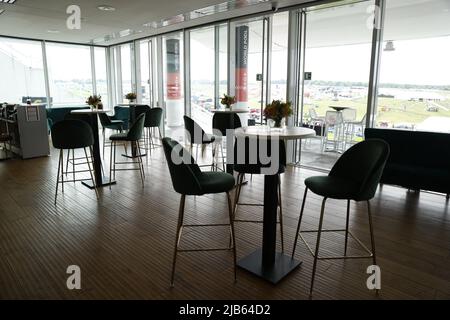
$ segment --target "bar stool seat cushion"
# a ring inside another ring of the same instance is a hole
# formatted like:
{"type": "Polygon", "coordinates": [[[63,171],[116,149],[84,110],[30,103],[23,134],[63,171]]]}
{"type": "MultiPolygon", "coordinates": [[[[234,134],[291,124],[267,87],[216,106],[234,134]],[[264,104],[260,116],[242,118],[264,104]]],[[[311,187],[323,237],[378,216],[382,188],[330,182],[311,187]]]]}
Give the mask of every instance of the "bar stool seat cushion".
{"type": "Polygon", "coordinates": [[[126,133],[116,133],[118,134],[114,134],[109,137],[110,140],[115,141],[127,141],[128,139],[128,134],[126,133]]]}
{"type": "Polygon", "coordinates": [[[316,176],[305,179],[305,185],[313,192],[324,197],[336,199],[356,199],[359,189],[359,184],[342,178],[330,176],[316,176]]]}
{"type": "Polygon", "coordinates": [[[221,193],[230,191],[234,187],[235,181],[233,176],[227,173],[219,172],[200,172],[197,176],[201,189],[205,194],[216,193],[221,193]]]}

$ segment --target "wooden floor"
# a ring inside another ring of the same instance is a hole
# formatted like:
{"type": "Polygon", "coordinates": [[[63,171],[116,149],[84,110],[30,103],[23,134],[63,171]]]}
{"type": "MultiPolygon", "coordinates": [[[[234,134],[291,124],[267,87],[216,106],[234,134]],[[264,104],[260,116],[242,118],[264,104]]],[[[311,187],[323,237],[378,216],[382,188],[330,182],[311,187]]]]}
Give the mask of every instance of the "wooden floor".
{"type": "MultiPolygon", "coordinates": [[[[276,286],[267,283],[242,270],[238,270],[238,282],[233,282],[231,252],[199,253],[179,254],[174,288],[169,287],[169,282],[179,198],[172,188],[166,164],[159,149],[147,160],[145,186],[142,190],[138,172],[118,172],[116,186],[100,189],[100,201],[96,200],[94,192],[77,183],[66,183],[64,195],[60,195],[56,207],[53,203],[57,168],[57,153],[53,149],[51,157],[23,161],[18,159],[0,162],[0,299],[290,299],[307,299],[313,259],[300,241],[296,256],[303,261],[303,265],[276,286]],[[66,270],[69,265],[80,265],[82,289],[70,291],[66,287],[66,270]]],[[[415,193],[396,187],[384,186],[372,201],[377,254],[382,276],[380,297],[366,287],[366,269],[372,260],[319,261],[314,294],[314,299],[450,299],[450,220],[449,203],[444,196],[428,193],[415,193]]],[[[282,178],[286,251],[291,252],[304,187],[303,178],[319,173],[291,167],[282,178]]],[[[223,194],[188,198],[185,219],[193,223],[227,221],[226,198],[223,194]]],[[[227,228],[207,228],[186,232],[182,242],[183,248],[228,243],[227,228]]],[[[243,258],[261,245],[262,227],[256,224],[241,223],[236,226],[238,258],[243,258]]],[[[350,227],[365,243],[369,245],[368,223],[365,205],[352,203],[350,227]]],[[[326,212],[325,227],[343,227],[345,222],[345,201],[330,200],[326,212]]],[[[320,198],[310,194],[305,209],[304,228],[317,228],[320,198]]],[[[262,177],[255,176],[244,189],[242,196],[245,201],[262,201],[263,189],[262,177]]],[[[343,235],[329,234],[323,238],[322,254],[343,252],[343,235]]],[[[244,217],[262,218],[262,207],[243,207],[240,212],[244,217]]],[[[351,252],[358,252],[355,242],[350,242],[351,252]]]]}

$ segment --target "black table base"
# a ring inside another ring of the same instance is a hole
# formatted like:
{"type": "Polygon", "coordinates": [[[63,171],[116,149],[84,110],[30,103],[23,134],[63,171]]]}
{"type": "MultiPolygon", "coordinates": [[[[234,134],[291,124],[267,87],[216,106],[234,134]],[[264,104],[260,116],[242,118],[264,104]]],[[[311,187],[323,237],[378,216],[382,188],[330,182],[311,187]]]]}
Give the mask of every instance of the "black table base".
{"type": "MultiPolygon", "coordinates": [[[[101,184],[96,186],[98,189],[98,187],[102,187],[116,184],[116,181],[114,180],[112,180],[110,184],[109,179],[109,177],[103,176],[102,177],[102,182],[101,184]]],[[[91,189],[94,189],[94,185],[91,180],[87,180],[82,182],[83,185],[91,189]]]]}
{"type": "Polygon", "coordinates": [[[297,267],[301,264],[301,262],[276,251],[277,216],[278,204],[278,175],[265,175],[264,180],[264,196],[263,235],[262,248],[245,257],[238,262],[238,266],[249,271],[258,276],[274,284],[278,282],[297,267]]]}
{"type": "Polygon", "coordinates": [[[291,257],[279,252],[275,253],[275,259],[274,264],[268,267],[264,267],[262,261],[263,254],[262,253],[262,249],[259,249],[242,259],[238,261],[237,265],[247,271],[272,283],[272,284],[276,284],[280,281],[287,275],[296,268],[301,265],[302,262],[291,258],[291,257]]]}

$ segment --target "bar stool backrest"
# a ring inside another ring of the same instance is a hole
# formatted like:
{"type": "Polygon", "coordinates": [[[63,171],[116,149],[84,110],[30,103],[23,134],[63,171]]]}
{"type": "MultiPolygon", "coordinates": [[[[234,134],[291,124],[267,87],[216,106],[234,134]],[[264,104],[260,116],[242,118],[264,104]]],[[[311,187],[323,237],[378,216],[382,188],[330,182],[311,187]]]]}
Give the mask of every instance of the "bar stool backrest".
{"type": "Polygon", "coordinates": [[[105,113],[101,113],[97,114],[99,115],[100,122],[102,126],[102,127],[106,127],[112,125],[112,123],[110,117],[105,113]]]}
{"type": "Polygon", "coordinates": [[[94,138],[91,126],[87,123],[83,121],[79,120],[62,120],[64,121],[59,121],[54,124],[51,129],[51,133],[52,141],[54,148],[59,149],[72,149],[83,148],[94,145],[94,138]]]}
{"type": "Polygon", "coordinates": [[[327,125],[337,125],[342,124],[343,121],[341,112],[333,111],[327,111],[325,117],[325,121],[327,125]]]}
{"type": "Polygon", "coordinates": [[[143,130],[145,121],[145,113],[141,113],[136,119],[134,123],[132,125],[129,131],[128,130],[127,139],[129,141],[136,141],[141,139],[142,137],[143,130]]]}
{"type": "Polygon", "coordinates": [[[219,130],[221,132],[222,136],[226,136],[226,130],[229,129],[234,129],[242,127],[242,125],[238,114],[234,112],[222,112],[218,113],[215,113],[212,120],[212,125],[213,129],[219,130]]]}
{"type": "Polygon", "coordinates": [[[152,108],[147,111],[146,113],[145,124],[144,126],[148,128],[151,127],[159,127],[162,121],[163,109],[159,107],[155,107],[157,108],[152,108]]]}
{"type": "Polygon", "coordinates": [[[342,111],[342,114],[344,122],[348,122],[355,121],[356,119],[357,113],[356,109],[351,108],[347,108],[342,111]]]}
{"type": "Polygon", "coordinates": [[[196,123],[193,119],[187,116],[182,117],[184,118],[185,129],[187,132],[187,138],[188,142],[195,144],[202,144],[205,133],[201,126],[196,123]]]}
{"type": "Polygon", "coordinates": [[[199,195],[203,194],[200,182],[197,177],[201,174],[200,169],[188,151],[184,148],[176,141],[167,137],[162,139],[162,142],[172,181],[173,187],[176,192],[187,195],[199,195]]]}
{"type": "Polygon", "coordinates": [[[346,151],[341,156],[330,171],[329,176],[336,177],[346,181],[350,181],[358,184],[359,188],[358,194],[354,195],[354,200],[359,201],[369,200],[373,198],[382,175],[390,151],[389,146],[384,140],[378,139],[368,139],[353,146],[346,151]]]}

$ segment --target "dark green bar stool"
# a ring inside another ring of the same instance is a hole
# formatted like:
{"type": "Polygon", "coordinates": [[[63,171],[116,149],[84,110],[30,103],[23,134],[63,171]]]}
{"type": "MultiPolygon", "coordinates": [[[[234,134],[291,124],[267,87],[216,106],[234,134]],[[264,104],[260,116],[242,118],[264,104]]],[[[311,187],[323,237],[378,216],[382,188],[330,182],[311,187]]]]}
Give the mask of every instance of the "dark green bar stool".
{"type": "Polygon", "coordinates": [[[146,113],[145,122],[144,126],[146,130],[146,145],[149,152],[151,156],[151,150],[155,148],[155,145],[153,141],[153,136],[154,134],[153,129],[157,128],[159,135],[159,139],[162,139],[162,136],[160,128],[161,123],[163,114],[163,109],[158,107],[154,108],[150,108],[146,113]]]}
{"type": "MultiPolygon", "coordinates": [[[[242,126],[240,119],[236,112],[220,112],[214,114],[212,120],[212,125],[215,135],[218,144],[220,148],[222,163],[222,168],[225,172],[225,158],[223,145],[223,141],[224,141],[223,137],[226,137],[227,130],[232,130],[243,127],[242,126]],[[220,136],[217,136],[216,132],[220,132],[220,136]]],[[[219,153],[217,150],[217,154],[219,153]]]]}
{"type": "Polygon", "coordinates": [[[328,176],[316,176],[305,179],[305,183],[306,187],[300,213],[294,245],[292,253],[292,257],[294,256],[299,235],[314,258],[310,290],[310,296],[312,295],[317,264],[317,260],[340,259],[372,258],[374,266],[376,263],[376,257],[372,218],[370,206],[370,201],[374,196],[389,155],[389,146],[385,141],[377,139],[371,139],[359,143],[353,146],[349,149],[340,157],[331,170],[328,176]],[[368,214],[371,242],[371,251],[357,238],[349,231],[350,200],[367,202],[368,214]],[[345,229],[326,230],[322,230],[326,199],[336,199],[347,200],[347,206],[346,225],[345,229]],[[324,197],[322,203],[318,230],[302,231],[300,230],[304,209],[308,189],[314,193],[324,197]],[[345,247],[343,256],[319,257],[319,248],[322,232],[345,232],[345,247]],[[369,254],[364,256],[351,256],[347,255],[348,234],[369,254]],[[317,233],[316,247],[314,252],[303,237],[302,234],[307,232],[312,233],[317,233]]]}
{"type": "MultiPolygon", "coordinates": [[[[74,182],[75,184],[75,178],[76,166],[85,165],[86,163],[86,159],[83,155],[78,157],[75,157],[75,150],[73,149],[68,149],[67,151],[66,166],[66,173],[65,171],[66,176],[70,173],[72,173],[74,182]],[[70,162],[72,165],[72,170],[73,171],[69,172],[69,166],[70,162]],[[71,152],[72,156],[70,157],[71,152]]],[[[88,124],[92,129],[91,123],[91,119],[90,115],[86,114],[73,114],[69,112],[69,113],[65,114],[64,119],[65,120],[77,120],[82,121],[88,124]]],[[[89,157],[90,164],[94,162],[93,161],[92,157],[89,157]]]]}
{"type": "Polygon", "coordinates": [[[94,138],[92,129],[88,123],[78,120],[64,120],[56,123],[52,126],[51,131],[52,142],[54,147],[55,148],[60,150],[59,157],[57,179],[55,197],[55,204],[56,204],[59,182],[62,186],[62,191],[64,194],[64,183],[71,182],[88,180],[90,179],[75,179],[75,173],[89,172],[91,181],[93,183],[97,198],[98,200],[98,192],[94,180],[93,171],[91,168],[89,158],[92,158],[93,151],[91,150],[94,143],[94,138]],[[73,172],[73,180],[64,180],[64,155],[63,150],[69,150],[80,149],[84,150],[85,157],[88,170],[79,170],[73,172]],[[86,148],[89,148],[90,155],[87,154],[86,148]]]}
{"type": "MultiPolygon", "coordinates": [[[[263,170],[270,167],[271,163],[265,164],[262,163],[259,157],[261,143],[267,143],[267,157],[272,158],[271,144],[266,139],[262,139],[245,137],[245,138],[236,138],[234,149],[234,161],[233,170],[238,173],[237,179],[237,183],[235,191],[235,198],[233,212],[233,222],[263,223],[263,221],[259,220],[237,219],[238,206],[263,206],[262,202],[258,204],[250,203],[241,203],[239,202],[245,174],[262,174],[263,170]],[[244,139],[244,143],[240,145],[238,142],[240,139],[244,139]],[[240,153],[243,152],[245,157],[240,158],[240,153]],[[256,146],[255,150],[251,150],[251,146],[256,146]],[[253,152],[253,158],[251,155],[253,152]]],[[[284,141],[280,139],[279,146],[277,175],[278,177],[278,186],[277,190],[278,198],[279,217],[281,245],[282,252],[284,252],[283,216],[282,210],[281,191],[281,182],[280,175],[285,172],[286,164],[286,150],[284,141]]]]}
{"type": "Polygon", "coordinates": [[[211,135],[206,134],[204,130],[191,118],[185,115],[184,118],[185,129],[187,133],[187,139],[190,146],[190,152],[192,153],[193,149],[193,145],[196,145],[196,156],[195,160],[198,161],[198,147],[201,146],[202,150],[202,155],[207,145],[213,144],[212,153],[213,158],[213,162],[211,166],[214,167],[215,151],[214,140],[215,142],[215,137],[211,135]]]}
{"type": "Polygon", "coordinates": [[[136,119],[127,133],[119,133],[111,135],[109,138],[111,142],[110,165],[110,189],[111,187],[111,183],[116,171],[139,170],[141,175],[142,187],[144,187],[144,183],[145,175],[140,145],[138,141],[142,138],[145,119],[145,113],[141,113],[136,119]],[[131,143],[135,143],[136,145],[138,155],[137,157],[137,161],[127,162],[116,162],[116,148],[117,142],[131,143]],[[116,169],[116,164],[125,165],[134,164],[138,164],[138,167],[130,168],[124,168],[116,169]]]}
{"type": "Polygon", "coordinates": [[[122,132],[124,123],[122,120],[111,119],[106,113],[100,113],[98,114],[102,128],[103,144],[103,157],[104,159],[105,145],[106,147],[105,138],[105,133],[106,129],[114,130],[115,131],[122,132]]]}
{"type": "Polygon", "coordinates": [[[233,255],[234,278],[236,282],[236,251],[234,229],[232,214],[232,206],[229,192],[234,186],[234,177],[230,174],[219,172],[202,172],[188,151],[177,142],[169,138],[163,138],[162,142],[170,173],[173,187],[177,193],[181,194],[173,260],[171,278],[171,284],[173,287],[177,253],[182,252],[211,251],[216,251],[233,250],[233,255]],[[210,224],[192,225],[184,224],[184,212],[186,196],[199,196],[207,194],[214,194],[217,193],[226,193],[227,197],[229,216],[229,224],[210,224]],[[204,226],[228,226],[230,229],[230,236],[232,240],[229,247],[223,248],[183,249],[179,249],[182,231],[186,227],[200,227],[204,226]]]}

